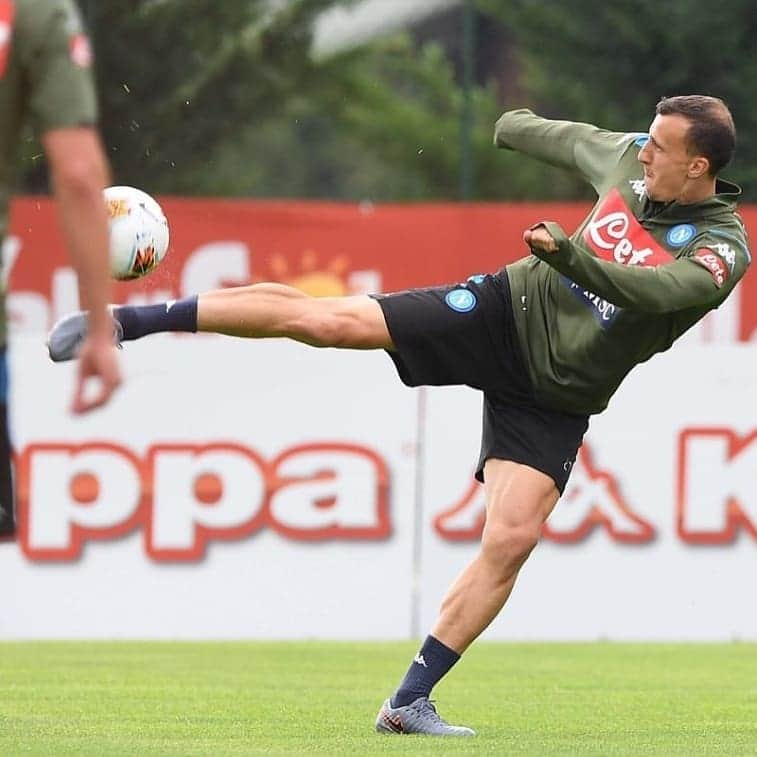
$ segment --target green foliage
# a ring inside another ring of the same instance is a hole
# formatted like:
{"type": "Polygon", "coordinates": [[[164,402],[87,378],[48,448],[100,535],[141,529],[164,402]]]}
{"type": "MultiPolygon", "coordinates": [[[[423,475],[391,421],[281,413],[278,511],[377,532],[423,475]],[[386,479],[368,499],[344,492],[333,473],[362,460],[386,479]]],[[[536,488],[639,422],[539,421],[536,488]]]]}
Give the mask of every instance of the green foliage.
{"type": "MultiPolygon", "coordinates": [[[[385,201],[451,199],[459,196],[462,94],[453,65],[439,44],[415,45],[409,36],[400,34],[324,60],[314,60],[309,53],[313,19],[327,7],[349,4],[326,0],[294,0],[275,12],[266,2],[198,0],[132,0],[127,13],[121,2],[109,1],[90,6],[96,46],[103,133],[117,182],[137,185],[153,192],[180,194],[303,197],[385,201]]],[[[474,115],[472,134],[477,199],[519,197],[520,182],[504,182],[492,143],[493,124],[500,110],[492,87],[472,91],[474,115]]]]}
{"type": "MultiPolygon", "coordinates": [[[[137,185],[155,193],[320,198],[385,201],[455,200],[460,196],[464,96],[454,44],[425,43],[401,33],[319,61],[310,55],[313,24],[319,13],[356,0],[291,0],[280,4],[257,0],[80,0],[94,28],[103,133],[117,182],[137,185]]],[[[601,5],[591,0],[476,0],[481,37],[508,47],[509,70],[478,67],[491,81],[472,87],[471,146],[475,200],[586,199],[592,191],[572,176],[514,153],[492,148],[493,121],[507,108],[529,106],[544,115],[593,122],[613,130],[645,130],[661,95],[699,92],[721,96],[730,104],[742,136],[757,128],[757,114],[748,85],[757,71],[757,20],[750,0],[708,4],[693,0],[619,0],[601,5]],[[503,104],[501,91],[520,93],[503,104]]],[[[729,177],[744,184],[747,198],[757,198],[757,145],[742,137],[729,177]]],[[[28,145],[26,188],[42,187],[38,145],[28,145]]]]}
{"type": "Polygon", "coordinates": [[[750,85],[757,70],[757,21],[752,0],[731,0],[725,3],[704,3],[697,0],[616,0],[610,3],[577,0],[567,3],[556,0],[478,0],[478,6],[506,27],[517,47],[520,69],[519,84],[529,105],[546,115],[596,123],[610,129],[625,131],[645,130],[652,119],[656,102],[663,96],[699,93],[721,97],[730,105],[741,137],[733,167],[726,174],[744,185],[746,197],[757,199],[757,145],[747,138],[757,127],[757,111],[750,85]]]}
{"type": "Polygon", "coordinates": [[[308,54],[311,24],[315,15],[334,0],[297,0],[276,13],[269,13],[263,0],[239,2],[208,0],[166,0],[162,2],[133,1],[128,12],[119,1],[97,3],[91,17],[95,33],[103,134],[119,181],[162,191],[188,192],[202,190],[199,171],[220,145],[234,142],[245,128],[280,116],[287,103],[303,85],[317,80],[319,72],[308,54]]]}

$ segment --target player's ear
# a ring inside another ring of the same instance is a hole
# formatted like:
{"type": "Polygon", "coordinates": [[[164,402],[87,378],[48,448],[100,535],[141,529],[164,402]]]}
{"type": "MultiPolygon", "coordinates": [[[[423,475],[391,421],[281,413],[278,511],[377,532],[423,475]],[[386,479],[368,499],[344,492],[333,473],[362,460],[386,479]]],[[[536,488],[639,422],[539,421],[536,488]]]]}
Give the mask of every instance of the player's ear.
{"type": "Polygon", "coordinates": [[[688,177],[694,179],[700,178],[708,174],[710,167],[710,162],[705,156],[696,156],[690,161],[688,169],[688,177]]]}

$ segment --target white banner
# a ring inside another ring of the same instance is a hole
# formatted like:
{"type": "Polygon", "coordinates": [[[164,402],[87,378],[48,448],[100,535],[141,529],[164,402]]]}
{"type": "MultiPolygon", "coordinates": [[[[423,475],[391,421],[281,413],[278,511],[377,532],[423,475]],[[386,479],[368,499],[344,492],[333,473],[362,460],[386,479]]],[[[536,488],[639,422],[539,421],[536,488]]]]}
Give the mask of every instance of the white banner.
{"type": "MultiPolygon", "coordinates": [[[[122,361],[128,380],[110,407],[78,420],[67,414],[74,368],[49,363],[39,336],[18,336],[11,347],[12,401],[21,530],[18,544],[0,544],[0,570],[7,586],[0,615],[0,638],[289,638],[392,639],[425,634],[448,584],[475,553],[483,509],[482,488],[472,481],[480,434],[481,396],[465,388],[409,390],[401,385],[388,358],[382,354],[317,350],[281,341],[256,342],[208,336],[170,335],[127,344],[122,361]]],[[[757,366],[747,346],[701,348],[691,344],[651,361],[631,375],[605,414],[595,418],[570,483],[502,614],[485,634],[490,639],[757,639],[751,585],[757,570],[757,430],[752,412],[757,366]]]]}

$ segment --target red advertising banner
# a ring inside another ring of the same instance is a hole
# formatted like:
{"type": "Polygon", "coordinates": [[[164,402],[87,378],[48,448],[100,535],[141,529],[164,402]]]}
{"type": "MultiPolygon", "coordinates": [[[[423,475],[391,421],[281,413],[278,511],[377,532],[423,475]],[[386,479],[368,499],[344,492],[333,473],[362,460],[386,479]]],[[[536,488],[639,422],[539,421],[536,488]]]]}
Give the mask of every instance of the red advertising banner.
{"type": "MultiPolygon", "coordinates": [[[[526,253],[521,237],[523,230],[540,219],[557,220],[568,231],[579,224],[590,206],[581,204],[481,204],[385,205],[306,202],[160,198],[171,228],[171,246],[167,259],[157,271],[140,281],[116,285],[115,300],[142,302],[178,297],[212,288],[267,280],[289,283],[317,296],[394,290],[463,280],[472,274],[494,270],[526,253]]],[[[11,297],[9,305],[12,326],[26,330],[45,329],[54,319],[76,307],[75,282],[70,272],[50,198],[17,198],[12,209],[11,236],[5,244],[6,268],[10,270],[11,297]]],[[[716,328],[714,333],[730,335],[730,341],[752,340],[757,332],[757,277],[748,274],[726,328],[716,328]]],[[[757,228],[757,206],[741,209],[747,225],[757,228]]]]}

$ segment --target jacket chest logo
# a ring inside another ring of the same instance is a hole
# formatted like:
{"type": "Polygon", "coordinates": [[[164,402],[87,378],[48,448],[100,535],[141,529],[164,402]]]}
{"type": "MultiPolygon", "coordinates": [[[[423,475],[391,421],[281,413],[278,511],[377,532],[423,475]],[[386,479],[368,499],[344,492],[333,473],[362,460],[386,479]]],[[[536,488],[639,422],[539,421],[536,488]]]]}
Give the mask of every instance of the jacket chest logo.
{"type": "Polygon", "coordinates": [[[673,258],[638,222],[617,189],[613,188],[603,200],[583,232],[583,240],[597,256],[605,260],[626,265],[654,266],[672,262],[673,258]]]}

